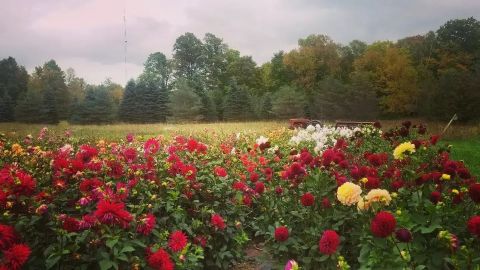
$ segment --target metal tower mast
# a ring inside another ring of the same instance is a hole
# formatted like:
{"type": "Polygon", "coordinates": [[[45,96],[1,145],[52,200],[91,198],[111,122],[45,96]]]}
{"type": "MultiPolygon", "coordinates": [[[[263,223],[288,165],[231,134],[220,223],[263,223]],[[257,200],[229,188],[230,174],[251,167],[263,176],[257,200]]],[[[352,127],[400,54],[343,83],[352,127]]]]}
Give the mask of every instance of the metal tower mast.
{"type": "Polygon", "coordinates": [[[128,43],[127,38],[127,34],[126,17],[126,4],[125,2],[124,11],[123,21],[124,23],[124,63],[125,75],[124,73],[125,78],[124,79],[126,84],[127,80],[127,47],[128,43]]]}

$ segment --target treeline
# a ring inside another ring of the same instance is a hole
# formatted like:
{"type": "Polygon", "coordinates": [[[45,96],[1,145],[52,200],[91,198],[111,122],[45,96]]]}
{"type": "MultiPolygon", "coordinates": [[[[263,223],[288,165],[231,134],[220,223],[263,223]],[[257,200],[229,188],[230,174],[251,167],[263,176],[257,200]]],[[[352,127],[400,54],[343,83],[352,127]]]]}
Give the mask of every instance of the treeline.
{"type": "Polygon", "coordinates": [[[462,121],[480,120],[480,22],[473,18],[450,20],[435,31],[431,31],[426,34],[403,38],[396,42],[381,41],[370,44],[355,40],[346,45],[338,44],[325,35],[312,35],[299,40],[297,48],[288,52],[281,51],[273,55],[271,61],[259,66],[252,59],[231,48],[219,38],[208,32],[201,40],[190,32],[178,37],[174,45],[172,59],[159,52],[151,54],[145,62],[143,73],[136,79],[128,82],[124,89],[119,85],[108,81],[101,85],[88,85],[69,68],[65,74],[52,59],[30,75],[11,58],[0,60],[0,121],[12,121],[54,123],[60,120],[68,120],[75,123],[136,122],[244,120],[255,119],[283,119],[295,117],[307,117],[319,119],[370,119],[390,117],[418,116],[433,119],[446,120],[456,112],[462,121]]]}

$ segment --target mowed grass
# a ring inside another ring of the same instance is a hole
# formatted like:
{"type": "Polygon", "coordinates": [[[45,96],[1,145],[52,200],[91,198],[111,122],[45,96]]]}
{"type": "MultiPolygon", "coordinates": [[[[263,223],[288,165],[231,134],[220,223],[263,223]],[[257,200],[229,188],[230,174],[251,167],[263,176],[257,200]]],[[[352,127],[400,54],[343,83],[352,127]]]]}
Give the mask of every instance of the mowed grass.
{"type": "Polygon", "coordinates": [[[444,141],[452,146],[451,153],[452,158],[456,160],[463,160],[474,176],[480,177],[480,136],[475,138],[450,140],[444,141]]]}

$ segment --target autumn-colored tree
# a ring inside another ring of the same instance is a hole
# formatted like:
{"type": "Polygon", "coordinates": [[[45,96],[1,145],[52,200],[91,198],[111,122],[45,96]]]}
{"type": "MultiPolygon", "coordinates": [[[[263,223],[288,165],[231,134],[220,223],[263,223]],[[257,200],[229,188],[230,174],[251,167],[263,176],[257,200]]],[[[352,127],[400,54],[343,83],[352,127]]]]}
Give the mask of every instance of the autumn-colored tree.
{"type": "Polygon", "coordinates": [[[380,99],[380,103],[384,113],[407,114],[413,114],[416,110],[416,106],[418,93],[417,80],[417,73],[411,61],[408,51],[394,46],[392,42],[376,42],[368,47],[364,54],[354,62],[355,73],[366,73],[368,78],[372,81],[373,85],[379,90],[377,94],[380,99]]]}

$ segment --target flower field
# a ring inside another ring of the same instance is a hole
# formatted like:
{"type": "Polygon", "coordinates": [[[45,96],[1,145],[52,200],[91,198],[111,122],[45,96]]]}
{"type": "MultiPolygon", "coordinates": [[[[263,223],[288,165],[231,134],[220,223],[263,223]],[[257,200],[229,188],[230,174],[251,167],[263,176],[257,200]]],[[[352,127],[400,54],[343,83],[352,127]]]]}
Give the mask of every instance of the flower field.
{"type": "Polygon", "coordinates": [[[351,129],[314,126],[294,131],[281,130],[266,132],[262,136],[245,133],[224,134],[200,132],[195,136],[149,137],[127,134],[122,139],[98,140],[76,137],[69,132],[62,134],[43,129],[37,134],[20,139],[0,135],[0,207],[3,213],[0,218],[0,269],[230,269],[243,260],[245,247],[253,243],[262,243],[264,253],[274,260],[273,269],[476,269],[480,266],[480,183],[462,162],[450,158],[450,149],[435,135],[429,133],[424,125],[407,122],[396,128],[381,131],[380,126],[351,129]]]}

